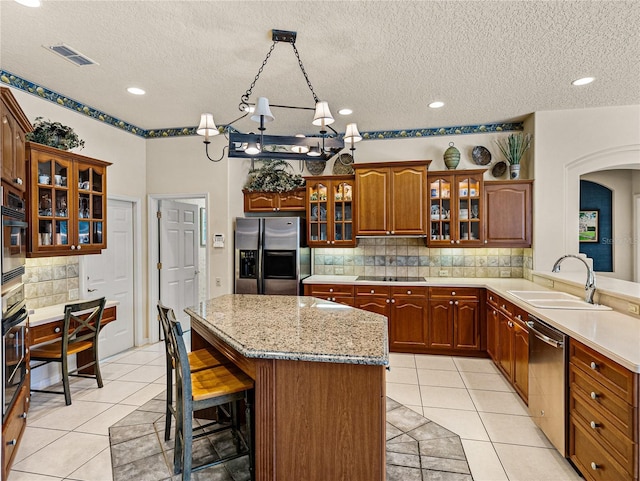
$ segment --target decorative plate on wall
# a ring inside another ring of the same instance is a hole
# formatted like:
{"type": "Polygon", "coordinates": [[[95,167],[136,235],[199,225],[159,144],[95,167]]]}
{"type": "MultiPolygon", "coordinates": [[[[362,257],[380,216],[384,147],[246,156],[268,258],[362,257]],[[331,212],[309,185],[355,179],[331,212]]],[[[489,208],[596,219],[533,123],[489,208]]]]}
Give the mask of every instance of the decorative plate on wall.
{"type": "Polygon", "coordinates": [[[472,158],[474,162],[478,165],[488,165],[491,161],[491,154],[489,150],[483,146],[475,146],[472,151],[472,158]]]}
{"type": "Polygon", "coordinates": [[[324,172],[326,165],[326,161],[320,160],[305,160],[306,167],[310,174],[315,176],[320,175],[324,172]]]}
{"type": "Polygon", "coordinates": [[[496,163],[493,167],[491,171],[491,173],[494,177],[498,178],[502,177],[505,173],[507,169],[507,164],[505,161],[501,161],[496,163]]]}
{"type": "Polygon", "coordinates": [[[353,164],[354,160],[351,154],[343,153],[336,157],[334,161],[332,173],[335,175],[350,175],[354,173],[353,164]]]}

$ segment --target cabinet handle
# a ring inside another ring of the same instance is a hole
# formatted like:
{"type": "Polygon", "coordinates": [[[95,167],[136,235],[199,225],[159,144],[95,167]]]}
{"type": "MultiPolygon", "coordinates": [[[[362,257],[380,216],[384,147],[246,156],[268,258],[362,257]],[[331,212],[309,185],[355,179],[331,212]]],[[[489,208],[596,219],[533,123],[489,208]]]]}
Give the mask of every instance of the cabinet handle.
{"type": "Polygon", "coordinates": [[[390,231],[386,231],[386,234],[389,235],[390,233],[390,231]]]}
{"type": "Polygon", "coordinates": [[[392,236],[394,233],[395,235],[395,231],[391,231],[392,236]]]}
{"type": "Polygon", "coordinates": [[[460,240],[457,240],[455,241],[457,245],[458,244],[460,243],[460,240]]]}
{"type": "Polygon", "coordinates": [[[484,243],[487,244],[488,242],[488,240],[485,240],[484,243]]]}
{"type": "Polygon", "coordinates": [[[330,300],[334,302],[336,301],[336,298],[334,297],[330,300]]]}
{"type": "Polygon", "coordinates": [[[23,185],[23,179],[21,178],[17,178],[13,180],[15,181],[14,182],[18,185],[23,185]]]}
{"type": "Polygon", "coordinates": [[[512,321],[508,321],[508,327],[512,328],[514,324],[513,323],[512,321]]]}
{"type": "Polygon", "coordinates": [[[61,332],[61,328],[59,327],[55,327],[54,329],[54,333],[58,333],[61,332]]]}
{"type": "Polygon", "coordinates": [[[506,306],[504,303],[501,307],[501,308],[506,310],[506,306]]]}
{"type": "Polygon", "coordinates": [[[454,292],[453,290],[451,293],[452,296],[455,296],[456,294],[455,290],[454,292]]]}
{"type": "Polygon", "coordinates": [[[327,241],[327,244],[330,244],[330,241],[327,241]]]}
{"type": "Polygon", "coordinates": [[[600,396],[595,392],[591,392],[590,397],[594,400],[595,400],[600,396]]]}
{"type": "Polygon", "coordinates": [[[593,370],[597,370],[598,368],[598,364],[596,362],[592,361],[590,364],[591,369],[593,370]]]}
{"type": "Polygon", "coordinates": [[[390,300],[388,299],[386,299],[386,303],[389,304],[390,302],[390,300]]]}
{"type": "Polygon", "coordinates": [[[75,250],[76,246],[75,245],[71,245],[71,249],[74,250],[75,250]]]}
{"type": "Polygon", "coordinates": [[[27,418],[27,414],[28,413],[24,412],[18,416],[20,418],[25,419],[27,418]]]}
{"type": "Polygon", "coordinates": [[[455,301],[454,303],[455,305],[459,305],[459,301],[455,301]]]}
{"type": "Polygon", "coordinates": [[[595,430],[596,429],[599,427],[599,424],[594,421],[591,421],[590,423],[590,427],[595,430]]]}
{"type": "Polygon", "coordinates": [[[331,288],[330,287],[329,292],[334,292],[334,290],[335,289],[331,288]]]}
{"type": "Polygon", "coordinates": [[[522,316],[519,314],[515,316],[516,318],[517,319],[521,321],[522,321],[522,316]]]}
{"type": "Polygon", "coordinates": [[[391,299],[391,303],[395,303],[397,301],[395,299],[391,299]]]}
{"type": "Polygon", "coordinates": [[[451,240],[450,243],[453,244],[454,244],[454,240],[451,240]]]}
{"type": "Polygon", "coordinates": [[[409,289],[407,292],[408,295],[411,295],[412,293],[411,289],[410,291],[409,289]]]}
{"type": "Polygon", "coordinates": [[[453,305],[453,301],[451,299],[449,302],[450,305],[453,305]]]}
{"type": "Polygon", "coordinates": [[[370,294],[374,294],[376,292],[373,290],[374,289],[370,290],[370,294]]]}
{"type": "Polygon", "coordinates": [[[591,462],[591,468],[592,470],[596,470],[599,469],[599,464],[598,466],[595,462],[591,462]]]}
{"type": "Polygon", "coordinates": [[[15,446],[17,443],[17,438],[16,440],[15,438],[11,440],[6,442],[6,445],[9,446],[15,446]]]}
{"type": "Polygon", "coordinates": [[[335,244],[335,241],[331,241],[331,244],[335,244]]]}
{"type": "Polygon", "coordinates": [[[497,313],[494,309],[493,311],[493,314],[494,316],[498,314],[497,313]]]}
{"type": "Polygon", "coordinates": [[[494,300],[492,296],[489,296],[489,300],[492,301],[494,300]]]}

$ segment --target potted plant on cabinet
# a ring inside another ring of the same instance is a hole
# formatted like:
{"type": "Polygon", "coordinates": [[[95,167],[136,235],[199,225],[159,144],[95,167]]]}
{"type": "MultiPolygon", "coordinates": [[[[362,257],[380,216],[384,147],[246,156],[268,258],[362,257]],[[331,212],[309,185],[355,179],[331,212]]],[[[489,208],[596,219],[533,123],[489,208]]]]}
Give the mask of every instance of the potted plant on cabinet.
{"type": "Polygon", "coordinates": [[[511,134],[505,139],[499,139],[495,141],[509,165],[510,177],[513,180],[518,179],[520,175],[520,163],[525,152],[530,148],[531,140],[531,136],[528,132],[526,135],[521,132],[511,134]]]}
{"type": "Polygon", "coordinates": [[[52,122],[41,117],[36,117],[34,124],[34,131],[26,134],[26,139],[30,141],[64,150],[69,150],[77,147],[84,148],[84,140],[80,139],[73,129],[58,122],[52,122]]]}
{"type": "Polygon", "coordinates": [[[248,191],[279,192],[285,192],[294,190],[304,186],[305,182],[304,178],[300,175],[291,173],[286,169],[291,169],[291,165],[284,160],[260,160],[263,164],[258,168],[250,169],[244,189],[248,191]]]}

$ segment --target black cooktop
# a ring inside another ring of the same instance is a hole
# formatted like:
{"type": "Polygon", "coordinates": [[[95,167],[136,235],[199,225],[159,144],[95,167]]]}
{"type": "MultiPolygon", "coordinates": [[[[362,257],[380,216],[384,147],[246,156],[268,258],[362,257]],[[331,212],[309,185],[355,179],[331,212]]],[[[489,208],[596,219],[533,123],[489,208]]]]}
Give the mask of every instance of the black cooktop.
{"type": "Polygon", "coordinates": [[[358,276],[356,280],[359,281],[380,281],[403,282],[425,282],[425,277],[404,277],[382,276],[358,276]]]}

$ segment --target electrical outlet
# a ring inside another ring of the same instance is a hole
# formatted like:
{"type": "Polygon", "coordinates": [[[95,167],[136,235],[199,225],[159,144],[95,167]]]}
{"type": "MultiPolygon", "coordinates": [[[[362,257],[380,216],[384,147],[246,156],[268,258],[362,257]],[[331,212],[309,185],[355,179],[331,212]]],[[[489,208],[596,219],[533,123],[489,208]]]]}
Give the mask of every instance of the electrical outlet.
{"type": "Polygon", "coordinates": [[[510,270],[500,270],[500,277],[503,278],[507,278],[511,277],[511,273],[510,270]]]}
{"type": "Polygon", "coordinates": [[[215,283],[216,287],[221,287],[221,279],[220,277],[216,277],[215,279],[215,283]]]}
{"type": "Polygon", "coordinates": [[[636,315],[640,314],[640,306],[637,304],[632,303],[628,303],[628,312],[636,315]]]}
{"type": "Polygon", "coordinates": [[[448,271],[446,270],[440,270],[439,272],[439,276],[442,277],[448,277],[449,275],[448,271]]]}

